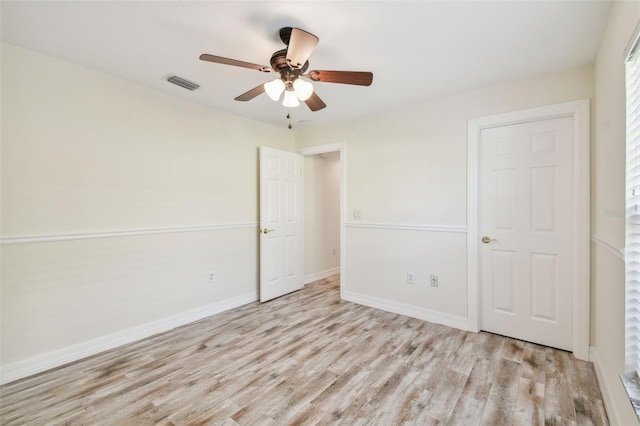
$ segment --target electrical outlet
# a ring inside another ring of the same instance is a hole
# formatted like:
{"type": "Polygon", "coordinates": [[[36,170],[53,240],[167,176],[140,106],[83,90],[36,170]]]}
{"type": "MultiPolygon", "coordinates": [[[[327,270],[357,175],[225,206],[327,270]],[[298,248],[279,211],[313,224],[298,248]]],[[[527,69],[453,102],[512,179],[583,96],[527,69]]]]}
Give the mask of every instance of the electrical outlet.
{"type": "Polygon", "coordinates": [[[209,272],[208,276],[208,280],[209,282],[213,282],[214,280],[214,274],[213,272],[209,272]]]}
{"type": "Polygon", "coordinates": [[[361,211],[359,210],[354,210],[353,213],[353,219],[358,220],[362,219],[361,218],[361,211]]]}
{"type": "Polygon", "coordinates": [[[439,283],[438,282],[438,276],[436,275],[430,275],[430,283],[431,287],[438,287],[439,283]]]}
{"type": "Polygon", "coordinates": [[[406,277],[407,283],[410,284],[414,284],[414,277],[413,273],[409,272],[407,272],[406,277]]]}

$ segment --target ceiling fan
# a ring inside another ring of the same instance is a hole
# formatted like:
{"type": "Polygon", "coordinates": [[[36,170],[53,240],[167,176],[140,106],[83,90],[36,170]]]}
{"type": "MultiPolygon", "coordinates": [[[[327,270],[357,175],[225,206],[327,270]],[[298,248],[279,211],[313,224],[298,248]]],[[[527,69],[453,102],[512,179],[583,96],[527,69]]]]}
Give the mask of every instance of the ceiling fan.
{"type": "Polygon", "coordinates": [[[199,55],[200,60],[252,69],[265,73],[276,72],[281,75],[274,80],[258,86],[236,97],[235,101],[248,101],[265,92],[273,101],[278,101],[284,92],[283,105],[289,107],[298,107],[301,100],[313,111],[317,111],[327,106],[315,92],[312,85],[308,80],[315,82],[338,83],[355,85],[368,86],[372,83],[373,76],[372,72],[349,71],[312,70],[306,73],[309,66],[308,59],[319,40],[315,35],[298,28],[285,27],[280,29],[279,36],[287,48],[274,52],[270,61],[271,67],[256,64],[208,54],[199,55]]]}

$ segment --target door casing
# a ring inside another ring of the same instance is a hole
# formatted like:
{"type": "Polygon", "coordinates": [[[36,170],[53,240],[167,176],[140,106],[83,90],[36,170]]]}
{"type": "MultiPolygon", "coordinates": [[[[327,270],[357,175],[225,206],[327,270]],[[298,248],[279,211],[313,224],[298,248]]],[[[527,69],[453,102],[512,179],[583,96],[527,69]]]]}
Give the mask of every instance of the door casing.
{"type": "Polygon", "coordinates": [[[574,280],[572,284],[574,308],[573,317],[573,354],[580,360],[589,360],[590,290],[590,174],[589,166],[590,112],[589,99],[471,119],[468,122],[467,155],[467,273],[468,295],[468,330],[476,332],[480,331],[480,305],[479,289],[480,281],[478,217],[479,209],[479,147],[481,130],[489,128],[555,118],[568,117],[573,118],[573,139],[572,154],[573,170],[572,183],[574,192],[573,205],[575,216],[573,227],[573,236],[574,250],[572,255],[574,280]]]}

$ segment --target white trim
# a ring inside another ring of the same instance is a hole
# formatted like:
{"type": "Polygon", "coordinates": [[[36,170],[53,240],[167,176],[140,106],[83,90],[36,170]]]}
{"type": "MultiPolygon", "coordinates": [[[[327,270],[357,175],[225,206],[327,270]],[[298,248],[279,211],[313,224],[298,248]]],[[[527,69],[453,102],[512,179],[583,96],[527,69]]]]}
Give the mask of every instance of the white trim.
{"type": "Polygon", "coordinates": [[[319,280],[327,278],[336,274],[340,274],[340,266],[336,267],[310,274],[304,276],[303,280],[303,284],[306,285],[319,280]]]}
{"type": "Polygon", "coordinates": [[[340,151],[345,148],[343,142],[334,143],[314,146],[304,148],[297,150],[298,154],[305,156],[309,156],[314,155],[326,153],[340,151]]]}
{"type": "Polygon", "coordinates": [[[300,155],[307,156],[338,151],[340,154],[340,267],[341,271],[340,288],[340,297],[344,300],[344,289],[347,288],[346,269],[346,204],[347,197],[346,188],[347,155],[346,148],[346,143],[342,142],[314,146],[301,149],[297,151],[300,155]]]}
{"type": "Polygon", "coordinates": [[[453,315],[417,306],[376,297],[350,291],[344,291],[343,299],[347,301],[374,308],[427,321],[463,330],[468,330],[467,318],[461,316],[453,315]]]}
{"type": "Polygon", "coordinates": [[[158,320],[125,330],[60,349],[44,354],[3,366],[0,372],[0,384],[4,384],[57,367],[130,343],[161,333],[246,304],[254,302],[258,299],[257,292],[249,292],[244,294],[158,320]]]}
{"type": "Polygon", "coordinates": [[[640,41],[640,22],[638,22],[636,26],[628,43],[623,52],[623,62],[628,61],[632,52],[634,48],[640,41]]]}
{"type": "Polygon", "coordinates": [[[608,381],[596,347],[590,347],[590,360],[593,364],[606,412],[609,420],[609,424],[614,425],[619,425],[620,423],[619,416],[613,396],[611,391],[611,387],[608,381]]]}
{"type": "Polygon", "coordinates": [[[573,238],[574,249],[573,266],[574,281],[573,286],[574,309],[573,324],[573,354],[582,361],[589,358],[589,318],[590,242],[589,157],[590,121],[589,100],[576,101],[484,117],[469,119],[468,124],[467,163],[467,265],[469,329],[479,331],[479,308],[478,223],[478,155],[481,130],[489,128],[569,116],[573,119],[573,187],[574,191],[573,208],[575,214],[573,238]]]}
{"type": "Polygon", "coordinates": [[[620,260],[624,262],[625,258],[624,249],[616,247],[614,244],[603,237],[593,233],[591,240],[593,242],[609,252],[620,260]]]}
{"type": "Polygon", "coordinates": [[[387,223],[357,222],[347,222],[345,227],[352,228],[365,228],[378,229],[401,230],[425,231],[436,232],[463,233],[467,232],[466,226],[438,225],[409,224],[387,223]]]}
{"type": "Polygon", "coordinates": [[[341,269],[340,286],[340,295],[342,300],[344,297],[344,292],[347,287],[347,275],[346,271],[347,267],[346,232],[346,228],[347,212],[346,208],[347,204],[347,182],[346,178],[347,172],[347,152],[345,143],[339,143],[340,147],[340,190],[341,194],[340,205],[340,265],[341,269]]]}
{"type": "Polygon", "coordinates": [[[90,239],[96,239],[137,236],[172,233],[197,232],[217,230],[257,228],[258,222],[249,222],[251,223],[227,224],[188,227],[178,227],[147,229],[143,229],[120,231],[95,232],[71,234],[57,234],[37,236],[21,236],[0,238],[0,245],[24,244],[81,240],[90,239]]]}

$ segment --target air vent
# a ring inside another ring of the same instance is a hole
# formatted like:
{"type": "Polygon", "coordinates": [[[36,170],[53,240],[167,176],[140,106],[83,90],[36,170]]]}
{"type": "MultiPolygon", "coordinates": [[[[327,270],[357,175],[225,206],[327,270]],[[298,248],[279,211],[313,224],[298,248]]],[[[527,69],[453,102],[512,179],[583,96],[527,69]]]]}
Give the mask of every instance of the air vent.
{"type": "Polygon", "coordinates": [[[175,75],[169,75],[166,79],[168,80],[167,81],[174,84],[191,91],[198,89],[200,87],[199,85],[195,83],[175,75]]]}

